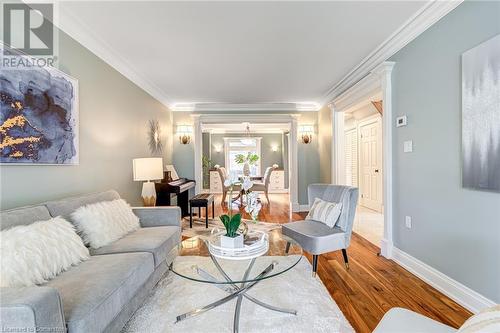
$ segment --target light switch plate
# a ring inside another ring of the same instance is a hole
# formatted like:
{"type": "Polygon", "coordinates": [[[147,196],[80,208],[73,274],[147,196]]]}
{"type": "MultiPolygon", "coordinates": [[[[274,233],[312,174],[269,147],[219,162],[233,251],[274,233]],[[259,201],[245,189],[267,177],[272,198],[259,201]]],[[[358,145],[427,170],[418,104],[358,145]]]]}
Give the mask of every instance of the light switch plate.
{"type": "Polygon", "coordinates": [[[404,141],[404,152],[407,153],[412,152],[413,150],[413,145],[411,140],[407,141],[404,141]]]}
{"type": "Polygon", "coordinates": [[[412,221],[411,216],[405,216],[405,226],[409,229],[413,228],[412,227],[412,221]]]}

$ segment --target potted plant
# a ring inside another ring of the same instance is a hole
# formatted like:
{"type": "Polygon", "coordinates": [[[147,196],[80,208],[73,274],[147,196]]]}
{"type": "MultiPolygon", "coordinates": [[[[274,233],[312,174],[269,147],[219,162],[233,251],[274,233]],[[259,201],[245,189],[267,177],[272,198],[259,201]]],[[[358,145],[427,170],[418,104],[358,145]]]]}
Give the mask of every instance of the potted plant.
{"type": "Polygon", "coordinates": [[[247,155],[243,154],[237,154],[235,157],[235,162],[239,164],[244,164],[243,167],[243,173],[246,177],[250,175],[250,165],[252,165],[256,164],[259,159],[259,155],[250,152],[249,151],[247,155]]]}
{"type": "Polygon", "coordinates": [[[229,188],[230,195],[229,196],[229,204],[228,206],[229,214],[220,215],[220,219],[224,226],[226,230],[226,234],[221,236],[220,243],[222,247],[231,248],[239,248],[244,246],[244,239],[242,234],[238,233],[238,229],[240,225],[241,221],[241,214],[239,213],[233,215],[232,212],[231,200],[232,196],[233,186],[239,183],[238,177],[234,177],[230,176],[225,182],[224,185],[229,188]]]}

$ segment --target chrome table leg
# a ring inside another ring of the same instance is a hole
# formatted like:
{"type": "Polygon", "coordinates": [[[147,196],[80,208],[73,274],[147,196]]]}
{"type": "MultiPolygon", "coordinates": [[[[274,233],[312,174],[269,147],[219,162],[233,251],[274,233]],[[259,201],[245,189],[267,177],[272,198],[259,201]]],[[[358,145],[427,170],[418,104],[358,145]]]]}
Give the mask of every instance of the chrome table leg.
{"type": "Polygon", "coordinates": [[[272,263],[256,277],[257,281],[248,284],[243,288],[240,289],[232,294],[225,297],[217,301],[207,305],[201,308],[197,309],[191,311],[178,316],[177,317],[176,323],[183,320],[187,319],[200,314],[226,303],[234,298],[239,296],[239,295],[243,294],[255,286],[261,280],[258,280],[264,277],[271,272],[275,265],[276,264],[272,263]]]}

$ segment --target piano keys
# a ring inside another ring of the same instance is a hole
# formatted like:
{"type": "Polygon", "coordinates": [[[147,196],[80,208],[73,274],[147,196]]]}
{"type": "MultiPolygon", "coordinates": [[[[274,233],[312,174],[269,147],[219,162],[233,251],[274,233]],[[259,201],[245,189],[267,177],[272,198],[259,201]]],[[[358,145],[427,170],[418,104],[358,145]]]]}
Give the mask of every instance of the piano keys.
{"type": "Polygon", "coordinates": [[[157,195],[157,206],[171,206],[171,196],[176,194],[177,198],[177,204],[181,209],[182,213],[182,217],[189,215],[188,209],[189,193],[189,189],[195,187],[196,181],[185,178],[178,178],[176,173],[172,166],[168,166],[164,174],[164,179],[159,183],[155,183],[155,187],[157,195]]]}

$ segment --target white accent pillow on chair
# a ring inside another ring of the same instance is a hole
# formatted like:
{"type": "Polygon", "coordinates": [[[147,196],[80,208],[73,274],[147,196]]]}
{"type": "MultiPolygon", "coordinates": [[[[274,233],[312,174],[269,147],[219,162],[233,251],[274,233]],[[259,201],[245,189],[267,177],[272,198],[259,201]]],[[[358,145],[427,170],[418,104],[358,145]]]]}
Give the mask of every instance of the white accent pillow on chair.
{"type": "Polygon", "coordinates": [[[0,232],[0,287],[23,287],[32,286],[46,282],[67,269],[89,258],[89,252],[82,240],[77,234],[73,225],[61,217],[57,217],[49,220],[35,222],[29,225],[21,225],[0,232]]]}
{"type": "Polygon", "coordinates": [[[338,220],[341,213],[342,205],[343,204],[339,203],[325,201],[319,198],[316,198],[306,218],[307,219],[312,220],[323,223],[327,225],[332,228],[334,227],[338,220]]]}
{"type": "Polygon", "coordinates": [[[86,244],[93,248],[98,248],[109,244],[121,238],[130,232],[140,228],[139,219],[133,212],[130,206],[122,199],[110,201],[105,201],[80,207],[76,211],[71,214],[71,219],[81,234],[86,244]]]}

